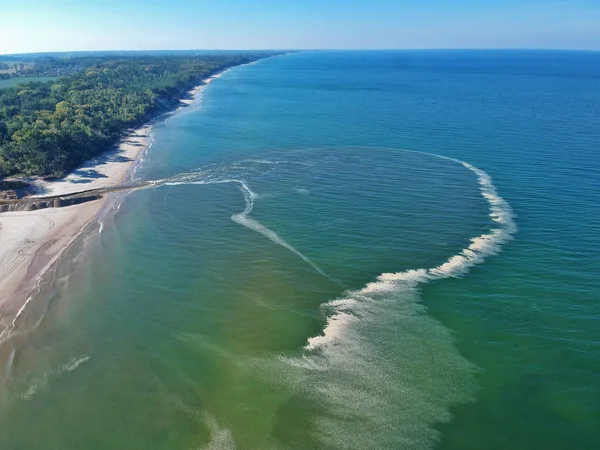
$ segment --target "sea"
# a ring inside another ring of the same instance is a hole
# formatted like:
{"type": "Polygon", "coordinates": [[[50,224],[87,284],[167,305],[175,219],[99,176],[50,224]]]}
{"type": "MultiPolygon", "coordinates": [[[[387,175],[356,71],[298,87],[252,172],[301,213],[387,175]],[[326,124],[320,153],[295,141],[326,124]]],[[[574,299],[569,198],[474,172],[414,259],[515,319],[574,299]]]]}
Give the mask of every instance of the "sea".
{"type": "Polygon", "coordinates": [[[158,120],[149,137],[150,144],[131,177],[152,185],[111,197],[99,218],[64,256],[46,282],[46,289],[27,304],[5,352],[0,389],[0,449],[416,449],[463,450],[599,449],[600,443],[600,52],[563,51],[456,51],[328,51],[292,53],[233,68],[199,92],[195,104],[158,120]]]}

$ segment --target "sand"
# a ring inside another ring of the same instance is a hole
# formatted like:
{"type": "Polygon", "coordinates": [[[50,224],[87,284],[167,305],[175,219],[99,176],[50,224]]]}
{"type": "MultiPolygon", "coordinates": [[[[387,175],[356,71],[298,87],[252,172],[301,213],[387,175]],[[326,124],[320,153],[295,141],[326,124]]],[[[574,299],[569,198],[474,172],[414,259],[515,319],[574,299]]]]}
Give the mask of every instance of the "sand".
{"type": "MultiPolygon", "coordinates": [[[[96,220],[107,199],[101,199],[92,202],[61,208],[33,211],[0,213],[0,343],[9,337],[16,325],[17,320],[43,276],[73,243],[89,224],[96,220]]],[[[129,132],[115,149],[109,151],[90,161],[60,180],[49,182],[36,179],[27,180],[37,187],[37,197],[67,194],[84,190],[117,185],[131,178],[132,169],[147,147],[147,139],[152,124],[148,124],[129,132]]],[[[191,104],[202,87],[220,76],[220,73],[205,80],[203,84],[192,88],[181,101],[181,107],[191,104]]]]}
{"type": "MultiPolygon", "coordinates": [[[[104,203],[104,199],[62,208],[53,208],[34,211],[0,213],[0,332],[0,342],[9,336],[12,327],[23,305],[34,291],[47,271],[72,244],[88,225],[96,219],[104,203]]],[[[88,189],[117,185],[128,177],[130,171],[146,147],[146,140],[151,126],[146,125],[129,133],[116,148],[90,161],[60,180],[49,182],[32,179],[28,180],[37,187],[36,197],[66,194],[88,189]]]]}
{"type": "Polygon", "coordinates": [[[204,80],[204,84],[195,87],[188,91],[186,96],[183,97],[180,101],[183,105],[187,106],[192,104],[195,100],[198,93],[207,85],[216,79],[220,78],[226,71],[223,71],[208,78],[204,80]]]}
{"type": "Polygon", "coordinates": [[[0,315],[5,324],[13,322],[22,305],[35,290],[43,275],[69,247],[83,230],[94,218],[100,209],[103,201],[100,200],[79,205],[56,209],[46,209],[41,211],[4,213],[0,215],[0,286],[0,315]]]}
{"type": "Polygon", "coordinates": [[[38,180],[30,180],[38,189],[39,193],[36,197],[63,195],[80,191],[116,185],[125,179],[127,174],[146,147],[151,125],[145,125],[129,132],[116,149],[105,153],[87,162],[82,166],[60,180],[49,182],[38,180]]]}

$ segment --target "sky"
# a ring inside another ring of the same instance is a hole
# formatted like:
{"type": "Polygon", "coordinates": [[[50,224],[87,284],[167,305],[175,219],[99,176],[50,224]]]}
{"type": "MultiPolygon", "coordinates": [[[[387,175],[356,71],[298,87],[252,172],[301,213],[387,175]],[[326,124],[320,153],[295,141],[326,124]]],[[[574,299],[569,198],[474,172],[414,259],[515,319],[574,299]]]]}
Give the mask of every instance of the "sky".
{"type": "Polygon", "coordinates": [[[54,51],[98,50],[209,49],[397,49],[448,48],[538,48],[600,50],[600,0],[259,0],[0,0],[0,54],[54,51]]]}

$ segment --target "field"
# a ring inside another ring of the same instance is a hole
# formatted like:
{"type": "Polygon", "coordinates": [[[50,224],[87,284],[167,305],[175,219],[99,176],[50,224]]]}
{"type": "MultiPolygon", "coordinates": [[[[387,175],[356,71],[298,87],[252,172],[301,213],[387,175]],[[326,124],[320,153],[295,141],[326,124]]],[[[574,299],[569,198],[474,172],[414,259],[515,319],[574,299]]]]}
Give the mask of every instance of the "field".
{"type": "Polygon", "coordinates": [[[0,80],[0,89],[14,86],[18,84],[35,81],[42,81],[40,82],[53,81],[59,77],[18,77],[16,78],[4,79],[0,80]]]}

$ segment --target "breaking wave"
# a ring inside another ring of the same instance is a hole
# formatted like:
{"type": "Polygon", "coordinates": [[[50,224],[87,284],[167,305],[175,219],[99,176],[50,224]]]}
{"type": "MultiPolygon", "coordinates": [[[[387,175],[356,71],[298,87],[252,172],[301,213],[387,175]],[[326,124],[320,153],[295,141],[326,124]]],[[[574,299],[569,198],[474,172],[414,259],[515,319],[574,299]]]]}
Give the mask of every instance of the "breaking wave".
{"type": "Polygon", "coordinates": [[[419,283],[453,277],[459,277],[464,275],[474,266],[482,263],[486,258],[499,252],[503,244],[510,240],[517,230],[512,209],[508,203],[499,195],[491,177],[484,171],[463,161],[445,157],[438,157],[459,163],[476,175],[482,197],[488,202],[490,212],[489,216],[497,225],[488,232],[471,239],[470,245],[437,267],[426,269],[412,269],[407,271],[395,273],[384,273],[379,276],[376,281],[369,283],[361,290],[353,293],[349,292],[350,298],[330,302],[327,306],[339,312],[330,316],[323,335],[310,338],[305,348],[309,350],[325,345],[334,340],[342,324],[351,322],[349,315],[352,310],[360,304],[360,300],[367,298],[369,294],[391,291],[416,288],[419,283]]]}
{"type": "Polygon", "coordinates": [[[489,174],[465,162],[450,158],[428,154],[460,164],[476,175],[480,192],[488,204],[490,217],[494,225],[488,232],[471,239],[469,245],[437,267],[382,274],[359,290],[346,292],[344,296],[321,306],[327,318],[322,334],[308,339],[301,356],[283,359],[288,364],[307,372],[306,392],[319,402],[327,405],[326,411],[313,421],[315,438],[331,447],[352,449],[385,448],[419,449],[430,448],[439,440],[439,433],[432,425],[451,420],[450,406],[471,401],[476,390],[474,375],[479,369],[460,355],[454,345],[450,330],[426,314],[426,308],[420,303],[419,288],[423,283],[453,277],[462,277],[473,267],[499,251],[517,230],[511,207],[498,193],[489,174]]]}
{"type": "MultiPolygon", "coordinates": [[[[315,439],[327,446],[352,449],[385,448],[423,449],[432,447],[440,438],[433,424],[450,421],[450,406],[472,401],[477,387],[474,376],[478,369],[458,352],[454,344],[451,331],[426,314],[426,308],[420,303],[419,290],[424,283],[454,277],[462,277],[472,268],[499,251],[517,230],[511,207],[499,194],[490,177],[485,171],[460,160],[422,152],[411,152],[443,159],[462,166],[476,176],[480,193],[487,204],[492,225],[488,231],[471,239],[467,246],[438,266],[384,273],[358,290],[348,291],[341,297],[321,305],[327,320],[322,333],[308,339],[300,355],[280,357],[283,366],[300,373],[298,389],[303,396],[322,406],[315,411],[312,430],[315,439]]],[[[238,186],[246,200],[244,210],[230,217],[233,221],[258,233],[295,254],[321,275],[332,279],[310,259],[276,233],[251,217],[255,203],[261,197],[248,186],[255,178],[286,164],[295,164],[284,161],[248,160],[228,165],[221,165],[152,182],[149,187],[232,183],[238,186]]],[[[231,445],[231,436],[225,432],[214,432],[215,440],[231,445]]]]}

